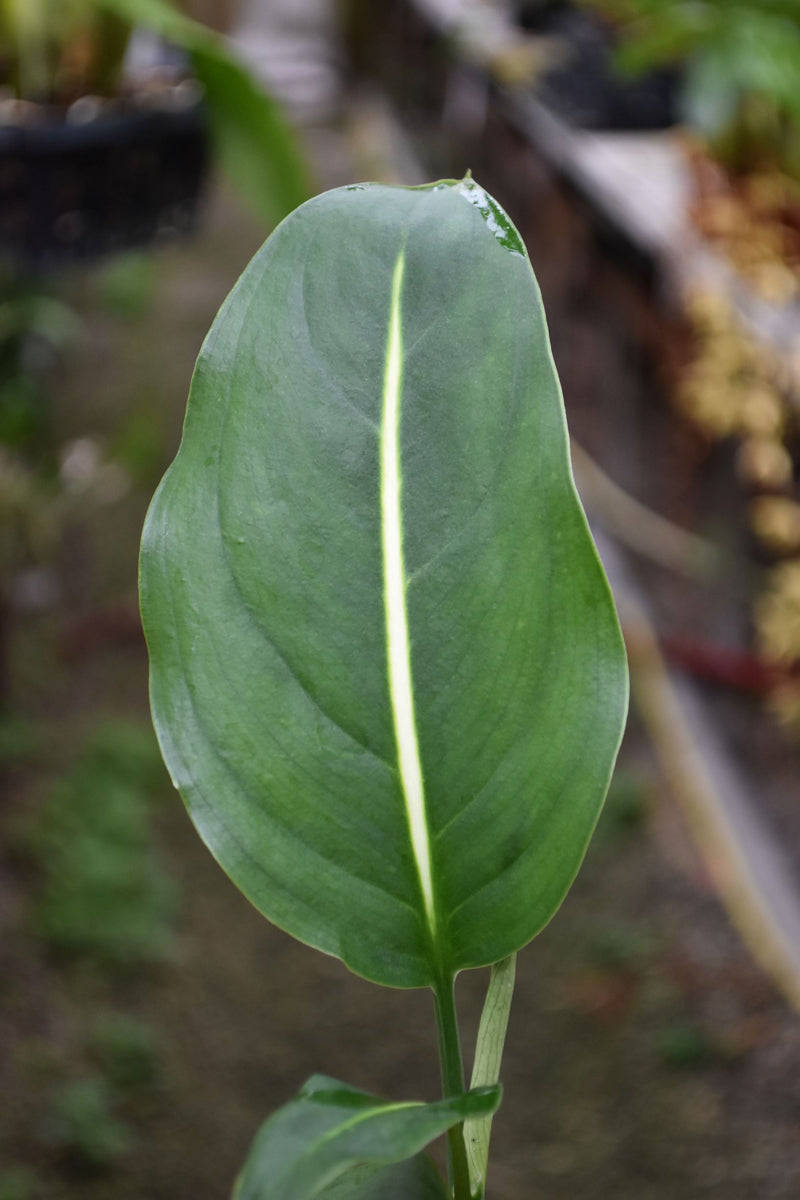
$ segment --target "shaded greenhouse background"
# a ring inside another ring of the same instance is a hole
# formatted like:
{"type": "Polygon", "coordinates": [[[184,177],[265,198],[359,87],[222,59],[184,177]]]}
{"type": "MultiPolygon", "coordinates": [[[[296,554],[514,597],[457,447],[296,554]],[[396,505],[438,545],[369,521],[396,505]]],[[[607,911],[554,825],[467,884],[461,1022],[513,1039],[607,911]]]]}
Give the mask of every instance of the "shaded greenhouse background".
{"type": "MultiPolygon", "coordinates": [[[[230,44],[290,115],[316,188],[370,177],[410,183],[471,170],[507,207],[525,237],[544,295],[573,435],[578,482],[601,537],[630,637],[635,703],[623,754],[598,834],[572,893],[551,926],[522,955],[504,1067],[505,1103],[494,1128],[491,1196],[793,1198],[800,1180],[800,1040],[794,911],[798,863],[796,417],[799,343],[796,125],[782,107],[788,66],[769,43],[776,120],[762,103],[722,155],[757,155],[732,191],[694,136],[662,130],[681,112],[681,68],[657,64],[656,78],[618,88],[606,51],[611,27],[572,5],[426,0],[336,4],[323,0],[198,1],[191,10],[231,34],[230,44]]],[[[146,661],[135,601],[138,538],[149,497],[176,449],[193,361],[217,307],[268,230],[238,169],[229,183],[214,167],[191,220],[168,206],[149,245],[71,264],[51,256],[21,270],[12,252],[0,305],[3,718],[0,728],[3,852],[0,880],[0,1199],[225,1196],[258,1123],[317,1069],[384,1095],[435,1097],[439,1082],[430,998],[374,988],[268,926],[236,892],[203,850],[161,768],[146,714],[146,661]]],[[[471,1044],[486,981],[481,971],[459,982],[471,1044]]],[[[21,116],[8,95],[0,100],[1,135],[21,116]]],[[[753,58],[764,32],[751,22],[740,35],[753,58]]]]}

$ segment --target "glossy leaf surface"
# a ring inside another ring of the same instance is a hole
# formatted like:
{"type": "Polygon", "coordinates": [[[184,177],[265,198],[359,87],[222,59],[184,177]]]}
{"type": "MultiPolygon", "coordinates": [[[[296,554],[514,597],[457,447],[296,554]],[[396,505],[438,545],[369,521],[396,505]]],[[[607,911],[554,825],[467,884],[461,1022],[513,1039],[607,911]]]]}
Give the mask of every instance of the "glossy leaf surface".
{"type": "Polygon", "coordinates": [[[296,1098],[267,1120],[257,1135],[234,1191],[234,1200],[309,1200],[320,1195],[334,1199],[346,1195],[349,1200],[400,1200],[399,1186],[413,1187],[406,1200],[433,1200],[443,1192],[435,1190],[438,1178],[424,1160],[385,1175],[380,1168],[415,1157],[431,1141],[470,1116],[484,1116],[496,1110],[500,1097],[499,1088],[489,1088],[429,1104],[387,1102],[325,1076],[315,1076],[305,1085],[296,1098]]]}
{"type": "Polygon", "coordinates": [[[181,450],[151,506],[143,543],[140,597],[151,657],[151,700],[162,752],[202,836],[239,887],[274,922],[377,982],[399,986],[434,985],[458,969],[496,962],[525,944],[553,915],[577,869],[601,806],[623,726],[627,694],[624,654],[610,595],[572,484],[563,411],[536,281],[518,235],[500,208],[471,180],[414,190],[366,184],[325,193],[291,214],[256,256],[219,315],[197,363],[181,450]]]}

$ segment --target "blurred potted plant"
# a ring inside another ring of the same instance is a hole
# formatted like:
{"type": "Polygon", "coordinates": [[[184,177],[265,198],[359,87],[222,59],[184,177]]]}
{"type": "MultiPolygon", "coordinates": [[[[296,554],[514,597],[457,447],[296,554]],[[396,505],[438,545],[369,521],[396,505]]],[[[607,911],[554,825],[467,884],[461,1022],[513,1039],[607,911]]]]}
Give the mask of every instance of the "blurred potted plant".
{"type": "MultiPolygon", "coordinates": [[[[620,38],[619,64],[634,73],[657,63],[684,62],[682,110],[695,186],[693,220],[760,297],[778,305],[800,300],[800,6],[796,0],[673,2],[666,0],[590,0],[618,18],[620,38]]],[[[800,497],[797,485],[798,426],[792,399],[800,388],[800,363],[782,358],[752,337],[728,299],[718,289],[694,291],[686,307],[693,339],[676,397],[678,407],[708,442],[737,439],[736,472],[749,494],[749,522],[762,566],[769,562],[753,609],[753,631],[769,705],[785,725],[800,728],[800,497]]]]}
{"type": "Polygon", "coordinates": [[[764,0],[733,4],[725,0],[590,0],[590,7],[600,8],[618,22],[621,42],[616,61],[624,71],[634,74],[668,62],[685,64],[681,114],[688,125],[702,134],[716,158],[735,173],[753,170],[767,162],[800,181],[800,13],[797,0],[764,0]]]}
{"type": "Polygon", "coordinates": [[[228,54],[222,39],[163,0],[0,0],[0,252],[15,264],[40,266],[70,258],[94,256],[149,241],[166,229],[184,230],[194,222],[198,195],[207,164],[209,129],[237,181],[271,224],[307,197],[309,188],[300,152],[278,109],[228,54]],[[134,27],[149,29],[180,50],[181,56],[165,56],[163,66],[135,79],[122,70],[126,51],[134,27]]]}
{"type": "Polygon", "coordinates": [[[633,77],[623,77],[614,67],[614,57],[617,37],[615,28],[598,6],[554,0],[512,0],[519,25],[546,45],[546,57],[541,76],[537,81],[537,95],[572,125],[583,129],[606,130],[642,130],[664,128],[675,123],[679,74],[670,63],[663,65],[659,63],[633,77]]]}
{"type": "Polygon", "coordinates": [[[588,0],[618,22],[621,42],[617,60],[624,71],[636,73],[658,64],[684,62],[681,114],[688,129],[698,136],[689,148],[698,189],[694,217],[701,230],[719,243],[738,268],[764,297],[778,304],[793,299],[800,290],[800,8],[796,0],[764,0],[733,4],[725,0],[588,0]]]}

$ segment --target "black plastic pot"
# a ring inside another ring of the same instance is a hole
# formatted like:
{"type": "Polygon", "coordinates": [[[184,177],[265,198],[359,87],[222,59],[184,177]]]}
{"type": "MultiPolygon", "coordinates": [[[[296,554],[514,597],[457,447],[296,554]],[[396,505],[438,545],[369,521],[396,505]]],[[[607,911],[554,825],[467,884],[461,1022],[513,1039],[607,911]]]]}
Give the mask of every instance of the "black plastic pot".
{"type": "Polygon", "coordinates": [[[200,193],[209,160],[208,138],[203,107],[197,100],[185,108],[128,109],[99,115],[96,119],[76,124],[59,115],[23,124],[0,126],[0,259],[16,270],[35,270],[98,257],[147,244],[161,237],[190,230],[195,224],[200,193]]]}
{"type": "Polygon", "coordinates": [[[536,88],[538,97],[574,127],[590,130],[650,130],[666,128],[677,123],[682,72],[676,67],[659,68],[631,79],[621,75],[614,62],[616,39],[613,29],[598,15],[556,0],[517,0],[518,21],[524,29],[556,39],[563,47],[563,59],[543,75],[536,88]]]}

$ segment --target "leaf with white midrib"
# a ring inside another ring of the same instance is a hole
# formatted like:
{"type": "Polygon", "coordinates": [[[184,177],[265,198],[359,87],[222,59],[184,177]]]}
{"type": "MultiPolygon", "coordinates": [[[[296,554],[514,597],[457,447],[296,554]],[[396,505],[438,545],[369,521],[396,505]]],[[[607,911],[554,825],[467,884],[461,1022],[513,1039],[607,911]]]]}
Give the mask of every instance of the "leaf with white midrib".
{"type": "Polygon", "coordinates": [[[393,272],[385,371],[380,439],[381,475],[381,520],[388,679],[397,751],[397,759],[410,836],[428,926],[433,945],[438,940],[431,858],[430,833],[425,803],[424,783],[417,739],[406,598],[407,584],[403,551],[402,489],[402,466],[400,458],[400,425],[402,402],[402,366],[404,357],[401,302],[405,260],[402,250],[397,258],[393,272]]]}
{"type": "Polygon", "coordinates": [[[625,660],[611,599],[572,485],[563,412],[536,284],[515,230],[477,185],[467,181],[415,190],[368,185],[326,193],[302,207],[277,229],[238,283],[206,341],[195,374],[181,449],[153,503],[143,539],[141,585],[155,724],[167,764],[204,839],[238,886],[275,923],[375,981],[406,987],[436,983],[461,968],[494,962],[518,949],[548,921],[575,873],[599,811],[625,717],[625,660]]]}

